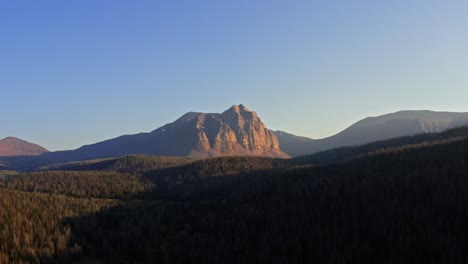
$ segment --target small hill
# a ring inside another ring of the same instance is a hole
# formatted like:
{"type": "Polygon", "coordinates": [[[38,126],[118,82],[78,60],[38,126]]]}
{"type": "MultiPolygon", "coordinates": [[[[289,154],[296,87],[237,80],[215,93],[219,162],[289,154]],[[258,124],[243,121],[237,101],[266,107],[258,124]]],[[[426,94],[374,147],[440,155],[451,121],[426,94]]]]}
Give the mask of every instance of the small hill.
{"type": "Polygon", "coordinates": [[[48,150],[36,144],[31,143],[21,139],[13,137],[8,137],[0,140],[0,156],[29,156],[40,155],[44,153],[48,152],[48,150]]]}

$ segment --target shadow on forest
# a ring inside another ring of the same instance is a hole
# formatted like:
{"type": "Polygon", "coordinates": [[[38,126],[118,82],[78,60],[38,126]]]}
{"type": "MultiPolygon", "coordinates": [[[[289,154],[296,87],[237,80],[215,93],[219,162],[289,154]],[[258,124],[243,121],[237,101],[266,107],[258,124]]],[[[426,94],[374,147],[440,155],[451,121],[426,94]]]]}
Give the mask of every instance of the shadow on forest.
{"type": "Polygon", "coordinates": [[[263,172],[266,177],[230,176],[198,179],[196,186],[209,186],[200,193],[193,193],[193,189],[180,188],[170,189],[187,196],[177,199],[131,201],[90,216],[66,219],[72,225],[73,238],[81,244],[85,255],[106,258],[118,257],[122,262],[154,261],[176,263],[243,263],[247,261],[259,263],[302,263],[307,262],[348,263],[465,263],[468,259],[468,169],[468,139],[439,145],[424,145],[417,148],[405,148],[378,154],[350,162],[328,166],[263,172]],[[230,191],[210,193],[219,187],[230,191]]]}
{"type": "MultiPolygon", "coordinates": [[[[111,203],[92,212],[64,218],[59,228],[70,227],[66,248],[46,260],[52,262],[69,262],[72,255],[84,263],[96,260],[108,263],[298,263],[468,263],[468,159],[468,139],[459,139],[389,149],[350,161],[328,166],[262,169],[222,176],[226,171],[218,173],[219,165],[205,165],[205,169],[189,166],[182,170],[176,169],[152,171],[145,175],[156,183],[154,192],[141,193],[121,200],[118,205],[111,203]]],[[[79,208],[82,201],[92,205],[106,200],[62,198],[55,202],[79,208]]],[[[35,195],[36,198],[49,199],[47,195],[35,195]]]]}
{"type": "Polygon", "coordinates": [[[149,172],[145,177],[151,177],[158,187],[151,191],[141,192],[122,200],[121,204],[93,214],[79,217],[71,217],[64,220],[62,224],[71,226],[72,234],[70,244],[79,243],[85,256],[100,259],[107,263],[135,263],[151,261],[156,261],[164,263],[185,263],[197,260],[206,262],[212,259],[235,259],[235,253],[222,250],[216,253],[217,257],[213,258],[214,251],[220,246],[216,237],[212,232],[218,229],[206,225],[209,218],[218,217],[263,197],[277,189],[277,181],[281,175],[282,169],[268,169],[223,176],[218,175],[206,177],[196,174],[176,172],[173,168],[149,172]]]}

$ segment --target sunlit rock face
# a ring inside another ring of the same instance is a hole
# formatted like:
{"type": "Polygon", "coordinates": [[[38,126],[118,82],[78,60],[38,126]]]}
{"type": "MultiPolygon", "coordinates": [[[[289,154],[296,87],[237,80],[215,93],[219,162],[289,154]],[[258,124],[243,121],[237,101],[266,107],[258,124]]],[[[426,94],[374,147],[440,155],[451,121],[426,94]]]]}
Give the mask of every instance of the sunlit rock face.
{"type": "Polygon", "coordinates": [[[174,122],[152,132],[157,135],[169,138],[176,134],[181,134],[185,135],[183,140],[171,140],[177,149],[189,148],[185,151],[190,151],[189,156],[205,156],[248,155],[286,158],[288,156],[280,150],[278,141],[276,137],[262,122],[256,113],[250,110],[243,105],[235,105],[221,114],[189,113],[186,114],[174,122]]]}

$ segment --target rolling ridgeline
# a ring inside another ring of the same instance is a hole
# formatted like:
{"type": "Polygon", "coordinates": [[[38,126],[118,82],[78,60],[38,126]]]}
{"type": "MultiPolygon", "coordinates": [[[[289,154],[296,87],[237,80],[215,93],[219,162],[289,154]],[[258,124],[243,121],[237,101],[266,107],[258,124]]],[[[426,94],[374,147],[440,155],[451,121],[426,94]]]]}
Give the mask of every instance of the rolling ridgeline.
{"type": "Polygon", "coordinates": [[[79,261],[86,263],[304,263],[466,263],[468,259],[468,177],[468,127],[460,127],[440,133],[423,134],[370,143],[366,145],[329,150],[289,160],[263,157],[167,158],[138,155],[56,164],[35,172],[16,173],[4,171],[0,176],[0,263],[50,263],[79,261]]]}
{"type": "Polygon", "coordinates": [[[83,146],[75,150],[49,152],[41,147],[18,139],[8,138],[0,141],[0,168],[14,170],[32,170],[57,164],[99,159],[106,159],[135,154],[172,157],[204,158],[226,156],[257,156],[279,158],[297,157],[342,147],[356,146],[389,139],[419,134],[438,133],[452,128],[468,125],[468,113],[421,111],[402,111],[375,117],[369,117],[357,122],[348,128],[333,136],[316,140],[279,131],[273,131],[267,128],[256,113],[243,105],[234,105],[222,113],[208,113],[190,112],[185,114],[175,121],[165,125],[151,132],[122,136],[93,144],[83,146]]]}

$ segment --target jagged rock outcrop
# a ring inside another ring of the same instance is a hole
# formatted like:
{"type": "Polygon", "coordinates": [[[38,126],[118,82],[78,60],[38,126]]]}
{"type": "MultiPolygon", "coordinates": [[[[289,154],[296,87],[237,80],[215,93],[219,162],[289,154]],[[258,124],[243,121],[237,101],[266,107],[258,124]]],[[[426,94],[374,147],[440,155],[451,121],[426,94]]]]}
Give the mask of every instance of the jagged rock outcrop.
{"type": "Polygon", "coordinates": [[[189,135],[191,130],[195,130],[197,135],[194,140],[190,156],[209,156],[242,155],[249,155],[275,157],[288,157],[280,150],[278,141],[276,137],[262,122],[256,113],[250,110],[243,105],[235,105],[221,114],[188,113],[175,122],[153,132],[162,135],[172,133],[174,129],[184,129],[189,135]]]}
{"type": "Polygon", "coordinates": [[[152,132],[154,138],[165,138],[167,142],[171,142],[170,146],[163,146],[171,152],[176,151],[180,153],[170,153],[172,154],[186,156],[206,156],[210,157],[232,155],[248,155],[274,157],[289,157],[280,150],[278,141],[276,137],[262,122],[256,113],[250,110],[243,105],[234,105],[229,109],[220,114],[191,112],[184,115],[173,123],[164,126],[152,132]]]}

